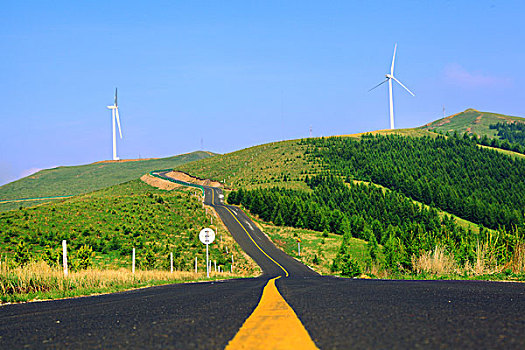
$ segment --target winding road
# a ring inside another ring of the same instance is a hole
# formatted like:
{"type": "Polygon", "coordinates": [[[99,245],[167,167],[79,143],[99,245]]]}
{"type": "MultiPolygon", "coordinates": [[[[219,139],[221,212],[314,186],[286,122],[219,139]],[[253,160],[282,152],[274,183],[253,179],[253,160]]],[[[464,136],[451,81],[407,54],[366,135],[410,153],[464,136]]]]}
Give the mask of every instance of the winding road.
{"type": "Polygon", "coordinates": [[[319,348],[323,349],[378,348],[404,349],[408,348],[525,349],[525,284],[500,282],[360,280],[321,276],[275,247],[248,217],[238,207],[224,205],[220,189],[205,187],[205,204],[213,206],[237,242],[261,267],[264,273],[258,278],[170,285],[99,296],[4,306],[0,307],[0,349],[36,348],[161,348],[188,349],[319,348]]]}

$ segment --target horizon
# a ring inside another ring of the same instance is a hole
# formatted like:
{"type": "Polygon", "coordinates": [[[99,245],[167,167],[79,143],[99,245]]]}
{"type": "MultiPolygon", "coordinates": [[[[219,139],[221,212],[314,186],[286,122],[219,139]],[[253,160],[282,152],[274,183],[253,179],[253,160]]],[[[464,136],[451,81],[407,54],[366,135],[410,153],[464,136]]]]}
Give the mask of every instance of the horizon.
{"type": "Polygon", "coordinates": [[[118,155],[121,159],[162,158],[202,150],[221,154],[274,141],[308,137],[311,126],[314,137],[357,133],[385,129],[389,126],[387,86],[366,92],[382,80],[390,67],[394,46],[397,42],[395,76],[416,94],[414,98],[398,86],[394,86],[395,122],[398,128],[418,127],[443,117],[443,104],[449,117],[469,108],[505,115],[524,116],[525,108],[520,102],[525,97],[518,84],[525,73],[520,69],[525,55],[525,49],[517,45],[523,38],[519,25],[525,4],[515,1],[500,3],[494,1],[418,3],[407,1],[387,5],[338,2],[319,4],[314,2],[256,3],[147,4],[132,2],[74,4],[60,1],[52,7],[36,2],[6,4],[0,44],[6,53],[0,60],[5,68],[0,109],[3,125],[0,146],[0,186],[42,169],[87,164],[111,159],[111,114],[106,107],[112,101],[115,88],[119,89],[119,105],[123,139],[118,141],[118,155]]]}

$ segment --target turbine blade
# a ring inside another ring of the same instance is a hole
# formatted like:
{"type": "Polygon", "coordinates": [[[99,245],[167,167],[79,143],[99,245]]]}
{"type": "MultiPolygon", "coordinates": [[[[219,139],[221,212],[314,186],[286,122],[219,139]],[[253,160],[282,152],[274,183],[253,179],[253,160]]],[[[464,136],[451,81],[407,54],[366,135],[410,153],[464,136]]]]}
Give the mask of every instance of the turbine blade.
{"type": "Polygon", "coordinates": [[[115,109],[116,117],[116,118],[118,126],[120,137],[122,140],[121,124],[120,125],[119,115],[118,108],[115,109]]]}
{"type": "Polygon", "coordinates": [[[375,89],[381,85],[388,81],[388,79],[387,79],[383,81],[369,90],[367,91],[369,92],[375,89]]]}
{"type": "Polygon", "coordinates": [[[399,84],[413,96],[415,96],[415,94],[411,91],[398,80],[393,76],[392,75],[392,79],[393,79],[399,84]]]}
{"type": "Polygon", "coordinates": [[[117,99],[117,87],[115,90],[115,106],[118,106],[117,99]]]}
{"type": "Polygon", "coordinates": [[[397,44],[396,42],[394,49],[394,52],[392,61],[390,74],[393,75],[394,73],[394,63],[396,54],[397,44]]]}

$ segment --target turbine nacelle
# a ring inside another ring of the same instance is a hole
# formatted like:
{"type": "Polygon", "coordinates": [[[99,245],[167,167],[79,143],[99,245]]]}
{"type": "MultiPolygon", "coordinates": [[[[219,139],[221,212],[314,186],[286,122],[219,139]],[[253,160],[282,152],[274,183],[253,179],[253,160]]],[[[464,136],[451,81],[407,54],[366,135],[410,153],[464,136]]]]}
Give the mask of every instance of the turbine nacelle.
{"type": "Polygon", "coordinates": [[[385,75],[386,79],[392,79],[393,77],[393,75],[389,74],[387,74],[385,75]]]}

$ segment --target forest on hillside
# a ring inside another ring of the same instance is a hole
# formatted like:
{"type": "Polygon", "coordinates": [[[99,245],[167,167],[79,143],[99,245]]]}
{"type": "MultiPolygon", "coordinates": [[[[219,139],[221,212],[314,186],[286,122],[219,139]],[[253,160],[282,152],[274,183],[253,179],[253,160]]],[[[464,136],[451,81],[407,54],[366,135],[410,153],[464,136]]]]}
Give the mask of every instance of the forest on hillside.
{"type": "Polygon", "coordinates": [[[519,122],[511,123],[500,123],[502,122],[490,125],[489,128],[497,130],[499,138],[508,142],[510,147],[511,145],[517,144],[523,147],[519,148],[525,152],[525,123],[517,123],[519,122]]]}
{"type": "MultiPolygon", "coordinates": [[[[437,246],[444,247],[462,265],[474,263],[479,245],[490,247],[494,259],[501,263],[509,260],[520,237],[505,231],[493,231],[481,228],[479,233],[461,228],[450,215],[441,217],[435,209],[422,206],[401,194],[371,185],[350,183],[345,183],[341,178],[331,175],[320,175],[306,180],[311,192],[279,188],[232,191],[227,199],[230,204],[241,204],[263,220],[279,225],[310,229],[320,231],[329,231],[349,237],[361,238],[369,241],[371,260],[378,258],[378,243],[384,246],[385,265],[391,270],[411,269],[411,258],[433,249],[437,246]]],[[[340,269],[334,265],[334,270],[340,269]]]]}
{"type": "Polygon", "coordinates": [[[414,138],[394,135],[365,135],[358,141],[348,138],[335,137],[302,140],[308,147],[306,152],[309,161],[320,164],[326,172],[349,179],[368,181],[379,184],[426,204],[433,206],[489,228],[516,232],[523,229],[525,213],[525,161],[502,154],[493,150],[481,148],[477,145],[478,141],[466,136],[462,137],[454,136],[446,138],[442,136],[414,138]]]}

